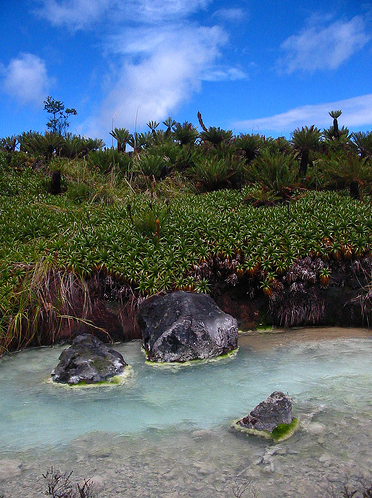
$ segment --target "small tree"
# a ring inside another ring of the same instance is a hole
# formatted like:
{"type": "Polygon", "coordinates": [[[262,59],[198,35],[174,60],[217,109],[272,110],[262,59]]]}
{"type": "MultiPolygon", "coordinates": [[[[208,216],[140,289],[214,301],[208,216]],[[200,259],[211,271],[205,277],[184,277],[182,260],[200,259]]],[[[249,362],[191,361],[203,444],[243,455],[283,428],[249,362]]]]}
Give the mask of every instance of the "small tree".
{"type": "Polygon", "coordinates": [[[114,130],[110,131],[110,135],[116,140],[117,140],[117,148],[118,152],[125,152],[126,150],[126,145],[128,142],[131,146],[131,139],[134,139],[133,138],[128,129],[124,128],[116,128],[116,126],[114,130]]]}
{"type": "Polygon", "coordinates": [[[353,141],[357,148],[358,152],[362,158],[368,157],[372,157],[372,132],[354,132],[356,133],[352,133],[352,137],[353,141]]]}
{"type": "Polygon", "coordinates": [[[154,121],[149,121],[147,124],[147,125],[150,129],[153,135],[156,135],[156,129],[159,125],[161,123],[154,121]]]}
{"type": "Polygon", "coordinates": [[[177,123],[174,127],[174,139],[182,146],[189,145],[193,145],[198,137],[198,133],[195,127],[191,123],[185,122],[183,124],[177,123]]]}
{"type": "Polygon", "coordinates": [[[342,112],[341,110],[335,110],[337,111],[333,111],[329,112],[330,117],[334,118],[333,119],[333,133],[335,138],[338,139],[340,138],[340,134],[338,126],[338,118],[341,116],[342,112]]]}
{"type": "Polygon", "coordinates": [[[51,117],[47,124],[48,129],[53,133],[61,135],[65,135],[68,127],[69,127],[69,122],[68,120],[71,115],[77,115],[76,109],[72,108],[66,108],[63,102],[56,100],[52,97],[48,96],[44,103],[44,108],[51,117]]]}
{"type": "Polygon", "coordinates": [[[300,129],[296,128],[292,134],[292,139],[291,141],[294,148],[297,151],[301,158],[300,167],[300,176],[305,178],[307,171],[307,166],[312,164],[312,160],[310,158],[310,153],[315,151],[319,148],[321,133],[319,129],[313,125],[310,128],[306,126],[300,129]]]}
{"type": "Polygon", "coordinates": [[[177,124],[175,120],[174,120],[170,117],[168,117],[165,121],[161,122],[166,126],[165,136],[168,137],[170,136],[175,125],[177,124]]]}

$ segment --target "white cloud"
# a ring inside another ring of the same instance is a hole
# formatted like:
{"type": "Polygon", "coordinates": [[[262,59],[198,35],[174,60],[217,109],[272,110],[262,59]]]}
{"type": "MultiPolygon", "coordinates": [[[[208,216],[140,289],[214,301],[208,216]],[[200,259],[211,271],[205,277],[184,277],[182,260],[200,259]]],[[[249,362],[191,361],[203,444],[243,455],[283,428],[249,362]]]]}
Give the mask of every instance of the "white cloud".
{"type": "Polygon", "coordinates": [[[248,75],[245,72],[238,68],[221,66],[215,66],[208,69],[201,74],[201,79],[205,81],[215,82],[218,81],[235,81],[239,80],[248,79],[248,75]]]}
{"type": "Polygon", "coordinates": [[[365,26],[363,20],[359,15],[348,21],[337,21],[326,27],[311,26],[303,31],[298,35],[294,35],[290,37],[282,43],[281,49],[284,53],[284,57],[278,60],[278,69],[290,74],[296,71],[301,71],[312,72],[316,70],[332,70],[336,69],[369,41],[371,37],[365,32],[365,26]]]}
{"type": "Polygon", "coordinates": [[[42,6],[35,11],[40,15],[56,26],[65,25],[73,29],[83,29],[89,27],[96,27],[96,23],[109,20],[115,24],[132,22],[144,24],[156,24],[166,21],[175,21],[187,17],[191,14],[205,8],[212,0],[37,0],[42,6]]]}
{"type": "MultiPolygon", "coordinates": [[[[116,112],[115,126],[133,129],[135,120],[138,114],[138,127],[144,126],[148,120],[162,120],[173,114],[179,107],[190,99],[194,93],[200,91],[203,80],[214,81],[244,79],[246,76],[241,69],[218,64],[221,47],[228,42],[227,32],[220,26],[202,26],[196,14],[207,7],[213,0],[36,0],[43,3],[39,13],[55,25],[65,25],[72,29],[86,29],[99,27],[101,46],[107,62],[107,74],[102,74],[102,85],[101,89],[105,96],[99,109],[82,125],[90,136],[106,136],[111,127],[113,116],[116,112]]],[[[239,9],[227,9],[219,14],[236,18],[240,13],[239,9]]]]}
{"type": "Polygon", "coordinates": [[[328,113],[333,110],[342,110],[342,114],[339,119],[339,123],[349,128],[359,127],[372,125],[372,94],[368,94],[361,96],[339,101],[320,104],[303,106],[295,108],[283,113],[268,117],[235,122],[234,125],[237,129],[250,133],[254,130],[261,133],[266,132],[273,132],[284,135],[298,127],[315,125],[320,128],[332,126],[332,121],[328,113]]]}
{"type": "Polygon", "coordinates": [[[248,17],[244,10],[239,8],[221,8],[213,13],[212,17],[214,18],[223,20],[229,22],[239,22],[244,19],[247,20],[248,17]]]}
{"type": "Polygon", "coordinates": [[[128,0],[126,3],[119,0],[118,3],[119,7],[125,15],[130,16],[132,20],[138,21],[138,16],[140,16],[140,21],[143,22],[152,24],[171,20],[176,21],[181,18],[185,18],[202,9],[205,9],[212,0],[128,0]]]}
{"type": "Polygon", "coordinates": [[[48,91],[54,80],[48,76],[46,66],[44,61],[36,55],[28,53],[23,53],[17,58],[11,60],[8,66],[1,70],[4,76],[3,85],[3,89],[8,95],[17,99],[21,104],[34,103],[38,105],[41,104],[48,94],[48,91]]]}
{"type": "Polygon", "coordinates": [[[95,21],[99,20],[106,12],[110,5],[110,0],[64,0],[60,1],[54,0],[38,0],[43,5],[35,11],[36,13],[45,18],[53,25],[56,26],[66,25],[71,28],[76,29],[82,29],[95,21]]]}
{"type": "Polygon", "coordinates": [[[189,26],[166,37],[166,41],[154,45],[150,50],[145,42],[135,47],[131,46],[130,51],[136,54],[141,54],[140,62],[136,62],[126,59],[121,69],[121,75],[103,103],[99,115],[91,120],[92,125],[89,133],[96,136],[102,136],[111,126],[112,117],[116,112],[115,125],[132,129],[138,113],[138,127],[142,126],[149,120],[161,121],[170,115],[195,92],[200,90],[202,74],[206,67],[212,65],[219,54],[219,46],[226,41],[226,36],[220,28],[193,27],[189,26]]]}

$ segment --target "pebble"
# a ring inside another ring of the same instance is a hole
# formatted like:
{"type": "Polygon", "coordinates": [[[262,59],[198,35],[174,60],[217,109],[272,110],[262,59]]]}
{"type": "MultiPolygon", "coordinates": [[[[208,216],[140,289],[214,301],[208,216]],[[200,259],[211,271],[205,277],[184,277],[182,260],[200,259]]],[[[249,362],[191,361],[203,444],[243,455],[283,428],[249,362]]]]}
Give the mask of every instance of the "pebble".
{"type": "Polygon", "coordinates": [[[328,465],[332,462],[332,458],[329,454],[323,453],[319,458],[319,462],[323,464],[324,466],[328,465]]]}
{"type": "Polygon", "coordinates": [[[318,422],[312,422],[307,426],[307,430],[310,434],[317,435],[324,433],[326,427],[322,424],[318,422]]]}

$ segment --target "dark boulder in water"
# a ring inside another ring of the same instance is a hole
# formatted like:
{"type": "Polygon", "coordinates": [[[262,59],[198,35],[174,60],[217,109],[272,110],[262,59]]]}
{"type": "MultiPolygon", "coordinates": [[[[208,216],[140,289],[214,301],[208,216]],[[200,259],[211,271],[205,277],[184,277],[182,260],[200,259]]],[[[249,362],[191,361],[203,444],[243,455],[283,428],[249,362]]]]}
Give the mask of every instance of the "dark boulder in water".
{"type": "Polygon", "coordinates": [[[150,298],[141,304],[138,316],[138,322],[142,333],[143,345],[149,360],[153,362],[183,362],[198,359],[207,359],[226,354],[238,347],[238,327],[237,320],[220,309],[209,295],[179,291],[172,293],[150,298]]]}
{"type": "Polygon", "coordinates": [[[50,373],[54,382],[63,383],[74,385],[81,383],[91,384],[106,381],[115,376],[122,374],[127,365],[121,354],[114,350],[109,348],[101,341],[97,338],[89,334],[84,334],[76,337],[69,348],[63,351],[59,358],[59,365],[50,373]]]}
{"type": "Polygon", "coordinates": [[[260,403],[245,417],[238,422],[243,427],[260,431],[267,431],[272,432],[274,428],[281,424],[289,424],[293,421],[292,410],[292,405],[289,396],[279,391],[275,391],[264,401],[260,403]]]}
{"type": "Polygon", "coordinates": [[[272,439],[276,442],[282,441],[291,437],[300,425],[300,421],[292,416],[292,405],[289,396],[279,391],[275,391],[264,401],[260,403],[245,417],[233,423],[235,429],[251,434],[261,436],[272,439]]]}

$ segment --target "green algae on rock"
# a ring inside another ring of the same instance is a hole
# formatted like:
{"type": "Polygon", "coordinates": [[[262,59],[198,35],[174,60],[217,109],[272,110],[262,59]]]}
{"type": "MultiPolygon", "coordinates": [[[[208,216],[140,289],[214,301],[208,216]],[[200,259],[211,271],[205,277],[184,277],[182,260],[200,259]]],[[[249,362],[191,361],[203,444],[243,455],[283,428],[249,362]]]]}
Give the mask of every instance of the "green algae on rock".
{"type": "Polygon", "coordinates": [[[292,413],[292,405],[289,396],[280,391],[274,391],[267,399],[261,402],[246,416],[236,422],[235,426],[242,429],[250,434],[258,435],[278,441],[281,441],[291,436],[298,425],[298,420],[293,418],[292,413]]]}
{"type": "Polygon", "coordinates": [[[297,431],[300,426],[300,420],[294,417],[290,424],[280,424],[274,428],[272,432],[265,430],[250,429],[242,426],[239,424],[239,420],[234,421],[232,425],[235,430],[245,433],[249,435],[253,435],[273,440],[275,443],[284,441],[288,439],[297,431]]]}
{"type": "Polygon", "coordinates": [[[145,364],[153,367],[168,368],[176,368],[180,367],[200,365],[212,362],[234,358],[237,354],[240,348],[238,347],[226,353],[213,358],[197,359],[189,360],[182,362],[176,362],[178,361],[170,362],[154,362],[148,359],[147,351],[143,347],[142,350],[146,357],[145,364]]]}
{"type": "Polygon", "coordinates": [[[102,387],[111,387],[123,385],[125,384],[129,377],[133,376],[133,368],[129,365],[127,365],[124,372],[121,374],[111,377],[106,380],[93,383],[89,383],[85,381],[81,381],[76,384],[62,383],[56,383],[51,376],[47,381],[47,382],[56,386],[60,386],[69,389],[82,389],[102,387]]]}
{"type": "Polygon", "coordinates": [[[59,358],[59,365],[50,373],[54,382],[69,384],[79,384],[83,383],[90,384],[96,384],[102,382],[106,382],[124,372],[127,365],[121,354],[105,345],[97,338],[89,334],[83,334],[76,337],[69,348],[63,351],[59,358]]]}

